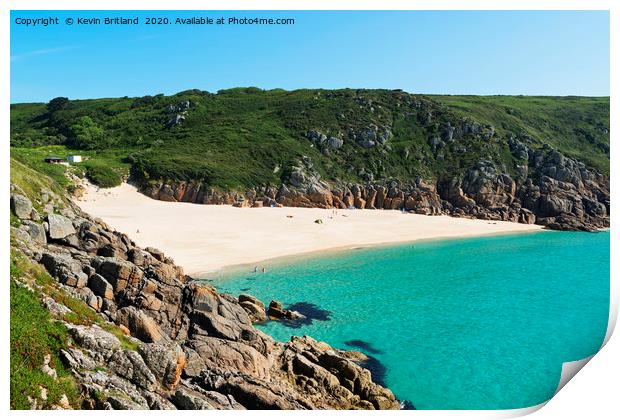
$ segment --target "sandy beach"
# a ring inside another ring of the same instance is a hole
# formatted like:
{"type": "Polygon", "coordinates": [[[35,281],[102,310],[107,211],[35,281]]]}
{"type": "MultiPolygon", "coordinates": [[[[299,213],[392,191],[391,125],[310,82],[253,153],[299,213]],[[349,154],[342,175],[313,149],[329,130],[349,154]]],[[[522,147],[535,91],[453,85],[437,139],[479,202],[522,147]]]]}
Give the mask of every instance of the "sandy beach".
{"type": "Polygon", "coordinates": [[[284,256],[320,251],[335,248],[344,248],[439,238],[449,238],[540,231],[542,226],[456,218],[445,216],[425,216],[385,210],[338,210],[336,215],[329,209],[285,208],[238,208],[230,206],[201,205],[189,203],[177,203],[154,200],[138,192],[134,186],[126,184],[108,190],[86,185],[86,193],[76,202],[85,212],[101,219],[117,230],[126,233],[140,246],[155,246],[173,258],[188,274],[196,276],[234,265],[253,263],[284,256]],[[321,218],[322,224],[314,223],[321,218]]]}

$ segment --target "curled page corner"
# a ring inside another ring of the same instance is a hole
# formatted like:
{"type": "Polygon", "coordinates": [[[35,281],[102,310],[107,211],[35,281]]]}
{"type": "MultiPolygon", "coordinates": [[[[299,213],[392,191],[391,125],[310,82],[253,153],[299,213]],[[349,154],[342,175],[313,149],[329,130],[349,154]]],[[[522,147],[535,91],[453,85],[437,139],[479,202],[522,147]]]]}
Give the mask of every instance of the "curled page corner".
{"type": "Polygon", "coordinates": [[[617,281],[611,281],[610,288],[610,309],[607,329],[605,337],[601,348],[606,345],[609,340],[614,332],[617,320],[619,303],[618,292],[619,287],[617,281]]]}
{"type": "MultiPolygon", "coordinates": [[[[606,345],[614,332],[617,320],[618,310],[618,296],[615,292],[617,289],[617,283],[611,282],[610,307],[608,323],[605,337],[601,346],[594,354],[582,359],[563,363],[561,375],[559,383],[554,393],[554,396],[558,394],[565,385],[606,345]]],[[[522,413],[524,415],[537,410],[546,404],[548,401],[533,407],[522,410],[533,410],[522,413]]]]}
{"type": "Polygon", "coordinates": [[[497,411],[494,418],[506,419],[522,417],[533,413],[537,411],[546,405],[548,401],[529,407],[521,408],[517,409],[503,410],[497,411]]]}
{"type": "Polygon", "coordinates": [[[494,418],[515,418],[525,416],[533,413],[544,407],[573,377],[595,356],[593,355],[586,358],[575,361],[565,362],[562,365],[562,369],[559,383],[552,397],[548,400],[542,403],[529,407],[519,409],[503,410],[494,418]]]}
{"type": "MultiPolygon", "coordinates": [[[[574,361],[566,362],[562,363],[562,369],[559,383],[553,395],[554,396],[595,356],[593,355],[586,358],[574,361]]],[[[493,418],[515,418],[525,416],[534,413],[546,405],[551,399],[550,399],[542,403],[529,407],[517,409],[505,410],[499,410],[493,418]]]]}
{"type": "Polygon", "coordinates": [[[594,355],[579,360],[568,362],[563,363],[561,375],[559,383],[554,394],[554,396],[584,367],[594,356],[595,356],[596,352],[594,355]]]}

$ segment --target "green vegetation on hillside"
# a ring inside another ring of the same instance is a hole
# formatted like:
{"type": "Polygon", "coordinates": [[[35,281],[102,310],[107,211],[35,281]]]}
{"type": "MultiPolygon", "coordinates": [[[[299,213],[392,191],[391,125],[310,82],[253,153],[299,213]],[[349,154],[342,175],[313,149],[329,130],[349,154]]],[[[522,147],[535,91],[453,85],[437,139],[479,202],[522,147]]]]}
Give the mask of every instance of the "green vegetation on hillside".
{"type": "Polygon", "coordinates": [[[478,97],[474,96],[439,96],[434,98],[445,104],[458,115],[466,117],[474,116],[477,120],[516,133],[523,130],[532,137],[545,142],[560,150],[567,155],[576,158],[604,173],[609,173],[609,123],[610,103],[608,97],[543,97],[497,96],[478,97]]]}
{"type": "Polygon", "coordinates": [[[70,310],[61,317],[63,321],[76,325],[96,325],[113,334],[120,340],[122,348],[137,350],[138,343],[124,334],[118,326],[104,322],[98,314],[83,301],[70,295],[60,288],[58,284],[41,265],[33,263],[11,243],[10,267],[10,300],[11,304],[10,319],[10,344],[11,348],[10,381],[11,409],[30,409],[31,403],[28,397],[36,399],[38,404],[45,408],[49,408],[58,403],[62,396],[66,395],[70,404],[74,407],[79,407],[80,401],[79,391],[73,377],[60,361],[60,350],[68,347],[70,343],[69,335],[67,329],[60,320],[52,318],[50,312],[41,305],[41,297],[46,296],[70,310]],[[57,380],[41,370],[45,355],[51,356],[50,367],[56,370],[57,380]],[[41,388],[47,389],[47,400],[41,399],[41,388]]]}
{"type": "Polygon", "coordinates": [[[64,394],[68,397],[69,401],[74,401],[77,396],[77,389],[72,376],[66,371],[59,358],[60,350],[67,346],[68,338],[67,328],[61,323],[51,318],[49,313],[41,304],[35,293],[22,286],[18,286],[15,280],[26,275],[24,267],[25,263],[24,259],[12,257],[10,267],[11,280],[10,285],[10,383],[11,409],[30,409],[31,404],[28,398],[34,398],[48,408],[57,403],[64,394]],[[51,356],[50,367],[56,370],[58,380],[41,371],[46,355],[51,356]],[[43,400],[41,396],[41,388],[47,389],[47,399],[43,400]]]}
{"type": "MultiPolygon", "coordinates": [[[[490,160],[512,172],[520,162],[511,155],[506,139],[510,136],[529,136],[533,148],[548,143],[568,156],[577,158],[600,172],[609,173],[609,98],[564,97],[468,96],[426,96],[388,90],[263,90],[255,88],[235,88],[214,93],[192,90],[169,96],[160,95],[143,97],[68,101],[61,97],[48,104],[15,104],[11,106],[11,144],[14,158],[38,166],[46,153],[54,150],[59,154],[82,154],[89,159],[78,165],[93,182],[103,186],[114,186],[131,169],[140,180],[201,180],[216,188],[228,190],[266,185],[277,185],[286,180],[290,169],[304,156],[309,157],[317,171],[328,181],[362,182],[370,172],[375,180],[399,179],[409,181],[418,177],[438,179],[459,174],[481,159],[490,160]],[[495,134],[493,141],[483,141],[475,135],[463,135],[438,154],[428,142],[440,133],[447,122],[456,127],[462,120],[493,127],[495,134]],[[352,137],[370,126],[387,127],[392,134],[385,147],[362,148],[352,137]],[[339,150],[322,151],[306,137],[310,129],[345,140],[339,150]],[[187,101],[191,104],[187,109],[179,106],[187,101]]],[[[58,169],[40,169],[46,173],[58,169]]]]}
{"type": "MultiPolygon", "coordinates": [[[[58,282],[52,278],[42,265],[33,262],[21,251],[12,233],[11,238],[10,273],[10,403],[11,409],[30,409],[35,399],[38,408],[50,408],[59,403],[62,396],[66,396],[71,406],[77,409],[81,403],[78,387],[72,374],[64,366],[60,358],[60,351],[72,345],[68,331],[63,322],[78,325],[90,325],[95,323],[118,338],[123,348],[137,350],[137,342],[124,334],[116,325],[106,322],[86,303],[63,290],[58,282]],[[44,297],[51,298],[68,309],[68,313],[53,315],[41,304],[44,297]],[[42,370],[46,355],[50,356],[49,366],[56,371],[57,379],[50,376],[42,370]]],[[[70,181],[64,174],[66,166],[42,164],[41,155],[65,153],[64,146],[45,146],[37,149],[13,149],[10,165],[10,182],[29,198],[36,209],[41,213],[43,205],[41,199],[42,191],[48,191],[57,197],[55,204],[56,208],[62,207],[70,181]]],[[[11,226],[19,226],[20,220],[11,213],[11,226]]]]}
{"type": "Polygon", "coordinates": [[[41,188],[45,187],[49,185],[57,191],[67,186],[69,181],[65,174],[65,167],[60,165],[45,164],[44,159],[48,155],[64,153],[65,148],[62,146],[52,146],[33,149],[12,148],[11,152],[10,167],[11,181],[21,187],[29,196],[39,192],[41,188]],[[40,179],[41,175],[49,179],[40,179]]]}
{"type": "Polygon", "coordinates": [[[69,165],[75,175],[81,177],[86,176],[91,182],[103,187],[112,187],[120,184],[123,178],[129,176],[130,164],[126,162],[126,151],[121,149],[84,150],[72,149],[62,145],[53,146],[25,147],[11,147],[11,169],[14,163],[19,163],[30,169],[46,175],[55,181],[56,185],[63,188],[69,187],[70,181],[66,174],[68,166],[62,165],[45,163],[44,159],[49,156],[55,156],[63,158],[69,155],[81,155],[87,159],[82,162],[69,165]]]}

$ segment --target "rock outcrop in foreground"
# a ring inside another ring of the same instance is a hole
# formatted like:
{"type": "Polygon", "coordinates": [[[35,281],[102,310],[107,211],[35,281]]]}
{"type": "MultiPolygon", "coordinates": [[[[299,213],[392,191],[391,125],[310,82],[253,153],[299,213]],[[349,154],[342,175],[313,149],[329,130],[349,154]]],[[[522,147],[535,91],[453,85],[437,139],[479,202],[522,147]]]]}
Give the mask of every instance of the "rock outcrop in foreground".
{"type": "MultiPolygon", "coordinates": [[[[123,340],[95,323],[88,325],[67,324],[72,340],[71,346],[62,351],[61,358],[77,379],[82,393],[84,408],[143,409],[399,409],[399,403],[391,392],[373,382],[370,372],[357,364],[365,358],[361,353],[340,351],[309,337],[293,337],[288,343],[280,343],[253,327],[252,320],[261,320],[259,303],[245,295],[241,300],[218,293],[214,288],[194,281],[160,251],[152,248],[141,249],[127,236],[111,229],[103,221],[93,219],[78,208],[49,191],[42,191],[35,206],[18,187],[12,185],[11,208],[20,223],[12,228],[13,245],[35,262],[42,264],[64,291],[84,301],[107,322],[118,326],[129,335],[123,340]],[[47,214],[41,214],[34,208],[45,208],[47,214]]],[[[45,305],[56,313],[66,314],[69,309],[47,296],[45,305]]]]}

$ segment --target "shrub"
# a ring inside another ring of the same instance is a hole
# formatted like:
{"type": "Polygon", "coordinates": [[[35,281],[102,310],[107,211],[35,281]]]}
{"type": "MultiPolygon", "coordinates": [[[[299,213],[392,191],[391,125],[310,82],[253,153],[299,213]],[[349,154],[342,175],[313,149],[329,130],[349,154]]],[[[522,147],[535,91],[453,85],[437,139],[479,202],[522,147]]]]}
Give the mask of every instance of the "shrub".
{"type": "Polygon", "coordinates": [[[99,126],[88,116],[84,116],[79,119],[78,122],[70,127],[70,133],[75,147],[83,149],[92,149],[104,147],[105,137],[105,131],[99,126]]]}
{"type": "Polygon", "coordinates": [[[120,185],[122,181],[122,177],[118,172],[111,168],[106,166],[86,166],[86,175],[91,182],[101,187],[105,188],[109,188],[114,187],[120,185]]]}
{"type": "Polygon", "coordinates": [[[46,106],[48,112],[51,113],[64,109],[68,104],[69,103],[69,99],[65,97],[57,97],[53,99],[49,101],[49,102],[46,106]]]}

